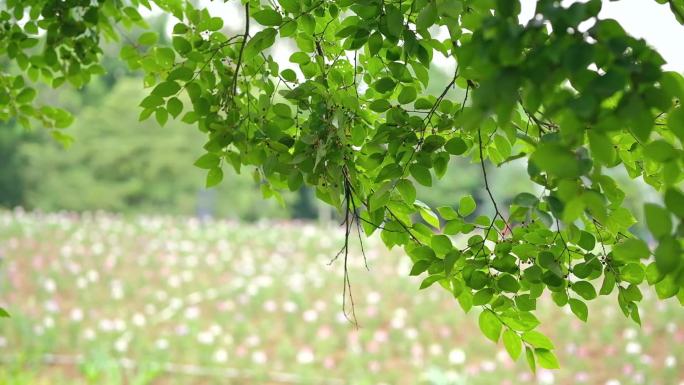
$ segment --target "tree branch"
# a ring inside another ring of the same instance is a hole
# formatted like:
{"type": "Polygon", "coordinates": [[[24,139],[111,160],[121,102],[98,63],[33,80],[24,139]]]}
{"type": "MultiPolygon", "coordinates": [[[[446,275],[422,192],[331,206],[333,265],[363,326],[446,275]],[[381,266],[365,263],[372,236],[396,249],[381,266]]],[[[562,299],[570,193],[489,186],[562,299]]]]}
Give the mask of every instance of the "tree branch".
{"type": "Polygon", "coordinates": [[[233,98],[236,94],[237,90],[237,81],[239,73],[240,68],[242,63],[243,52],[246,45],[249,34],[250,20],[250,5],[248,2],[245,6],[245,29],[241,46],[238,56],[238,58],[234,76],[233,78],[232,93],[233,98]]]}

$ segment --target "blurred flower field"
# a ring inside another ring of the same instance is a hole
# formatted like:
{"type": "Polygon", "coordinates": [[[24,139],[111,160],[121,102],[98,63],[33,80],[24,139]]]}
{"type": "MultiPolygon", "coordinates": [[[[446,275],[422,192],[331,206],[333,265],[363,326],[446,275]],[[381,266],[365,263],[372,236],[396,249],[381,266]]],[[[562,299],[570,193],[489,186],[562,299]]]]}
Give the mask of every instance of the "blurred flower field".
{"type": "Polygon", "coordinates": [[[350,275],[359,326],[358,330],[342,315],[342,261],[327,265],[342,244],[342,232],[296,222],[250,224],[165,217],[124,217],[106,214],[35,214],[16,211],[0,213],[0,305],[13,314],[11,319],[0,319],[0,384],[24,385],[65,384],[436,384],[480,385],[550,384],[661,385],[684,384],[684,310],[675,299],[656,304],[652,292],[646,288],[641,328],[621,316],[614,297],[602,298],[591,305],[588,325],[581,322],[569,312],[545,300],[538,308],[543,330],[555,340],[562,370],[530,373],[523,362],[513,363],[502,348],[487,341],[478,331],[476,314],[464,314],[449,294],[436,286],[418,294],[420,278],[407,276],[411,263],[399,250],[387,251],[376,237],[364,241],[369,270],[365,266],[357,244],[350,258],[350,275]]]}

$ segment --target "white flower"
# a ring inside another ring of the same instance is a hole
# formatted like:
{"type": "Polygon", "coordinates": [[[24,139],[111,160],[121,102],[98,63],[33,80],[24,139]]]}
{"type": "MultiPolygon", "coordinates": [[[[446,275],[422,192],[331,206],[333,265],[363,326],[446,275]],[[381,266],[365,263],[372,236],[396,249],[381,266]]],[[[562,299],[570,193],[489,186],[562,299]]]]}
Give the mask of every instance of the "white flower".
{"type": "Polygon", "coordinates": [[[409,328],[405,330],[405,334],[407,338],[412,340],[416,338],[418,335],[418,333],[416,329],[414,328],[409,328]]]}
{"type": "Polygon", "coordinates": [[[96,333],[93,329],[89,328],[84,330],[83,335],[86,340],[91,341],[95,339],[96,337],[96,333]]]}
{"type": "Polygon", "coordinates": [[[168,282],[169,286],[176,288],[181,285],[181,281],[179,277],[175,275],[173,275],[169,277],[168,282]]]}
{"type": "Polygon", "coordinates": [[[80,289],[84,289],[87,285],[87,279],[83,277],[79,277],[76,282],[77,287],[80,289]]]}
{"type": "Polygon", "coordinates": [[[51,293],[55,292],[56,288],[56,284],[55,281],[49,278],[45,280],[44,285],[43,285],[46,292],[51,293]]]}
{"type": "Polygon", "coordinates": [[[132,319],[133,324],[136,326],[141,327],[145,325],[146,321],[145,317],[144,315],[140,313],[135,313],[132,319]]]}
{"type": "Polygon", "coordinates": [[[121,319],[115,319],[114,322],[114,328],[116,331],[123,332],[126,328],[126,322],[121,319]]]}
{"type": "Polygon", "coordinates": [[[103,331],[108,332],[113,330],[114,329],[114,325],[113,322],[108,319],[101,319],[99,322],[99,328],[103,331]]]}
{"type": "Polygon", "coordinates": [[[160,350],[164,350],[168,348],[169,347],[169,343],[166,339],[160,338],[161,339],[157,339],[155,343],[156,347],[160,350]]]}
{"type": "Polygon", "coordinates": [[[271,300],[267,300],[264,304],[264,310],[266,310],[268,312],[273,312],[277,309],[277,305],[275,301],[271,300]]]}
{"type": "Polygon", "coordinates": [[[495,370],[496,368],[496,363],[493,361],[489,360],[485,360],[481,362],[480,366],[484,372],[491,372],[495,370]]]}
{"type": "Polygon", "coordinates": [[[464,351],[460,349],[454,349],[449,352],[449,354],[448,358],[450,363],[457,365],[463,364],[466,360],[466,356],[464,351]]]}
{"type": "Polygon", "coordinates": [[[217,337],[218,336],[222,333],[222,328],[220,325],[216,324],[212,324],[209,329],[209,330],[213,335],[217,337]]]}
{"type": "Polygon", "coordinates": [[[191,320],[191,319],[195,319],[199,317],[200,311],[198,307],[190,307],[185,310],[185,318],[191,320]]]}
{"type": "Polygon", "coordinates": [[[304,321],[311,323],[312,322],[316,321],[318,317],[318,313],[315,310],[311,309],[306,311],[305,311],[303,315],[304,321]]]}
{"type": "Polygon", "coordinates": [[[606,381],[605,385],[619,385],[621,384],[619,380],[615,379],[611,379],[607,381],[606,381]]]}
{"type": "Polygon", "coordinates": [[[675,367],[677,361],[675,357],[671,355],[670,355],[666,357],[665,362],[665,366],[669,368],[675,367]]]}
{"type": "Polygon", "coordinates": [[[53,318],[48,316],[49,317],[45,317],[43,321],[43,325],[48,329],[53,328],[55,324],[55,322],[53,318]]]}
{"type": "Polygon", "coordinates": [[[4,347],[7,346],[7,341],[5,337],[1,336],[0,337],[0,347],[4,347]]]}
{"type": "Polygon", "coordinates": [[[75,322],[79,322],[82,320],[83,320],[84,315],[82,310],[79,308],[75,308],[71,310],[70,314],[70,318],[75,322]]]}
{"type": "Polygon", "coordinates": [[[313,362],[314,360],[314,354],[312,350],[308,348],[304,348],[297,353],[297,361],[302,364],[308,364],[313,362]]]}
{"type": "Polygon", "coordinates": [[[212,344],[214,341],[214,336],[211,332],[207,331],[203,331],[203,332],[198,333],[197,338],[198,342],[199,342],[206,345],[212,344]]]}
{"type": "Polygon", "coordinates": [[[539,384],[544,385],[550,385],[554,384],[555,380],[555,377],[552,371],[541,369],[540,369],[537,375],[538,380],[539,384]]]}
{"type": "Polygon", "coordinates": [[[45,306],[46,311],[53,313],[54,313],[58,312],[59,308],[59,306],[56,301],[52,300],[47,300],[49,301],[46,301],[44,306],[45,306]]]}
{"type": "Polygon", "coordinates": [[[183,271],[182,274],[181,274],[183,282],[187,282],[186,283],[193,281],[194,277],[194,275],[192,271],[187,271],[183,271]]]}
{"type": "Polygon", "coordinates": [[[666,331],[669,333],[673,333],[677,330],[677,326],[676,323],[672,322],[668,322],[666,325],[666,331]]]}
{"type": "Polygon", "coordinates": [[[633,328],[628,328],[624,330],[623,334],[623,338],[627,339],[628,340],[634,339],[637,335],[638,332],[633,328]]]}
{"type": "Polygon", "coordinates": [[[640,354],[642,349],[641,350],[641,345],[637,342],[629,342],[626,346],[625,350],[627,354],[631,354],[633,355],[640,354]]]}
{"type": "Polygon", "coordinates": [[[297,310],[297,306],[295,303],[291,301],[288,301],[283,304],[283,310],[288,313],[292,313],[297,310]]]}
{"type": "Polygon", "coordinates": [[[97,282],[99,278],[99,275],[97,271],[93,270],[89,270],[86,275],[87,279],[93,283],[97,282]]]}
{"type": "Polygon", "coordinates": [[[218,349],[214,354],[213,358],[215,362],[219,363],[223,363],[227,362],[228,358],[228,354],[226,350],[222,349],[218,349]]]}
{"type": "Polygon", "coordinates": [[[263,364],[267,362],[267,355],[262,351],[255,351],[252,355],[252,361],[255,363],[259,364],[263,364]]]}
{"type": "Polygon", "coordinates": [[[381,297],[380,293],[373,291],[367,294],[367,302],[370,304],[376,304],[380,302],[381,298],[381,297]]]}
{"type": "Polygon", "coordinates": [[[122,338],[117,339],[114,346],[117,351],[121,353],[123,353],[127,351],[128,347],[128,341],[126,338],[122,337],[122,338]]]}
{"type": "Polygon", "coordinates": [[[120,300],[124,297],[123,284],[119,281],[112,281],[110,285],[111,297],[116,300],[120,300]]]}
{"type": "Polygon", "coordinates": [[[248,346],[253,347],[257,346],[260,342],[260,339],[258,335],[249,335],[245,340],[245,342],[248,346]]]}

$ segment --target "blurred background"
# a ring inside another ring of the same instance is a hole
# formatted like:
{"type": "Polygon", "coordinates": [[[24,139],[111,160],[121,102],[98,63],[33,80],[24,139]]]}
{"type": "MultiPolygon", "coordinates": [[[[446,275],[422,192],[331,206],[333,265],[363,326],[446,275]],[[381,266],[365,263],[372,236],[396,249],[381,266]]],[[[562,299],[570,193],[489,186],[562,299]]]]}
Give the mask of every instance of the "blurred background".
{"type": "MultiPolygon", "coordinates": [[[[223,183],[215,189],[203,189],[205,172],[191,165],[202,154],[203,135],[194,127],[170,120],[163,128],[152,121],[138,122],[138,103],[145,95],[140,74],[129,72],[118,59],[119,44],[104,45],[106,73],[81,90],[43,88],[40,101],[59,105],[75,114],[75,123],[65,131],[75,139],[67,150],[40,127],[27,132],[12,121],[0,124],[0,303],[13,317],[0,320],[0,384],[25,385],[108,384],[483,384],[684,384],[684,314],[676,300],[658,301],[648,288],[642,305],[643,327],[624,319],[613,296],[594,301],[587,325],[546,299],[537,306],[543,329],[555,340],[562,369],[531,374],[524,363],[511,361],[502,347],[488,342],[477,329],[477,314],[464,314],[450,295],[436,286],[418,293],[420,278],[408,277],[411,262],[398,250],[387,250],[376,236],[363,240],[369,267],[367,271],[357,242],[351,255],[351,281],[359,327],[355,328],[342,314],[342,264],[329,262],[344,241],[336,213],[317,202],[310,189],[284,193],[285,206],[261,197],[260,187],[247,168],[239,175],[226,168],[223,183]]],[[[473,194],[481,213],[491,213],[478,164],[459,158],[433,188],[419,190],[419,198],[432,206],[455,205],[462,195],[473,194]]],[[[500,167],[490,166],[491,187],[498,200],[504,204],[520,191],[537,191],[526,178],[525,162],[512,162],[500,167]]],[[[630,209],[656,197],[650,189],[618,173],[613,176],[625,183],[630,209]]],[[[448,75],[435,65],[431,74],[432,93],[440,91],[448,75]]],[[[151,14],[149,21],[161,33],[168,27],[164,16],[151,14]]]]}

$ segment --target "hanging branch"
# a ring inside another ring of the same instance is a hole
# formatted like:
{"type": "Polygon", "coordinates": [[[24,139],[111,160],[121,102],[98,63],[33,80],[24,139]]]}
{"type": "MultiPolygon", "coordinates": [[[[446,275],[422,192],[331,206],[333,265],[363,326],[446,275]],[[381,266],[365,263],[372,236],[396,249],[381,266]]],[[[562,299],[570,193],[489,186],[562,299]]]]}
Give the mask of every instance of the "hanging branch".
{"type": "Polygon", "coordinates": [[[250,5],[248,2],[245,6],[245,28],[242,42],[238,56],[234,77],[233,76],[232,94],[233,98],[237,92],[237,82],[238,76],[242,62],[243,53],[249,36],[250,18],[250,5]]]}

